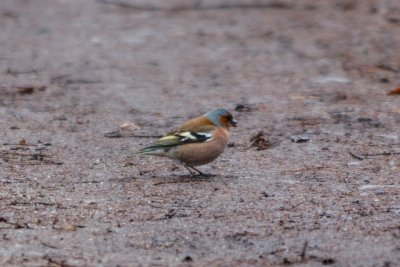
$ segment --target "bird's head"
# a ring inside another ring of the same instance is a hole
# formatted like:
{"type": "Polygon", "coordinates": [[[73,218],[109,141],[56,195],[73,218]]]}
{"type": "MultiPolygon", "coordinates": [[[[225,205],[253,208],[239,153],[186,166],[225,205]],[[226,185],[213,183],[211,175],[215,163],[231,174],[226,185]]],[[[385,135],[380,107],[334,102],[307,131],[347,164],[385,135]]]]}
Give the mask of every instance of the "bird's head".
{"type": "Polygon", "coordinates": [[[222,108],[218,108],[207,113],[205,115],[214,125],[228,129],[229,129],[230,126],[235,127],[237,126],[237,121],[233,119],[233,117],[227,110],[222,108]]]}

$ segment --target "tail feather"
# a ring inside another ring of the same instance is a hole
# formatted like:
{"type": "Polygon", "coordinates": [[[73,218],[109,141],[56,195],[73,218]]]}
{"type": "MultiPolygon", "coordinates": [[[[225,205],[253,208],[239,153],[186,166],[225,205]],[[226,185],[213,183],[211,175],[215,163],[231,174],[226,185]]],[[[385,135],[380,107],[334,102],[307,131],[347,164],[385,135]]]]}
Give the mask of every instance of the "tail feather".
{"type": "Polygon", "coordinates": [[[167,152],[164,147],[146,147],[132,154],[135,155],[152,155],[163,156],[167,156],[167,152]]]}

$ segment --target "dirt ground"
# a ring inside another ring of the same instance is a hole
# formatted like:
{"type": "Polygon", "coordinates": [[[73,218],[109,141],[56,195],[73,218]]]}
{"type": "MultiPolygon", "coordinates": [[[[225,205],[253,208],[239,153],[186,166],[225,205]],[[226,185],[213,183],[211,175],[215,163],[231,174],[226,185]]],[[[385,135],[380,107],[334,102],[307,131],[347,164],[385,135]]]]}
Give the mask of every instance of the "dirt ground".
{"type": "Polygon", "coordinates": [[[1,0],[0,7],[0,266],[316,266],[400,266],[400,95],[387,93],[400,87],[400,3],[396,0],[253,1],[237,0],[171,1],[155,0],[1,0]],[[229,146],[218,160],[199,169],[217,176],[207,179],[191,178],[185,169],[165,159],[150,157],[131,157],[131,152],[136,151],[189,118],[200,115],[216,107],[230,109],[240,126],[233,129],[229,146]]]}

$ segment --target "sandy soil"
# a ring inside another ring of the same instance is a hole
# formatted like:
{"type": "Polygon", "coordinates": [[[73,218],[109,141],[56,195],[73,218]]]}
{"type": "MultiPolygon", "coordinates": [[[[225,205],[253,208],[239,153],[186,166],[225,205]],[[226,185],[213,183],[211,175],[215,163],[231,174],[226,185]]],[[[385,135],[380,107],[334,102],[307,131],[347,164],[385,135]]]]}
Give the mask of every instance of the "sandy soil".
{"type": "Polygon", "coordinates": [[[272,266],[279,265],[314,266],[400,266],[400,95],[387,93],[400,86],[400,4],[397,0],[253,1],[236,0],[172,1],[98,0],[1,0],[0,7],[0,200],[0,266],[272,266]],[[216,107],[224,107],[232,111],[241,126],[232,130],[231,144],[218,160],[199,169],[217,176],[207,179],[191,178],[183,168],[161,158],[131,158],[130,154],[190,118],[204,113],[216,107]]]}

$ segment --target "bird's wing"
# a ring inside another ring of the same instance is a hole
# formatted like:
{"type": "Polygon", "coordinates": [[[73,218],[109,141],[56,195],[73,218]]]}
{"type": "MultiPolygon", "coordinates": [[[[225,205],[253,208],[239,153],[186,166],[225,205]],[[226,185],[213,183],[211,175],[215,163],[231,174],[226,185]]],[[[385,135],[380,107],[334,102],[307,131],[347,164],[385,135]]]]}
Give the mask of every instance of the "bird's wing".
{"type": "Polygon", "coordinates": [[[171,133],[157,140],[147,147],[147,148],[152,147],[168,147],[181,145],[191,143],[198,143],[205,142],[211,139],[212,137],[212,133],[208,132],[197,132],[183,131],[179,131],[177,132],[171,133]]]}
{"type": "Polygon", "coordinates": [[[169,133],[136,153],[134,154],[141,155],[164,155],[166,151],[173,147],[191,143],[200,143],[209,141],[212,139],[214,131],[218,128],[210,122],[207,118],[202,117],[198,117],[190,120],[180,126],[178,130],[174,132],[169,133]]]}

